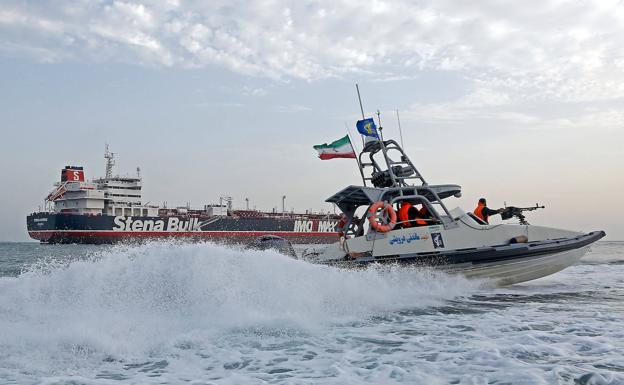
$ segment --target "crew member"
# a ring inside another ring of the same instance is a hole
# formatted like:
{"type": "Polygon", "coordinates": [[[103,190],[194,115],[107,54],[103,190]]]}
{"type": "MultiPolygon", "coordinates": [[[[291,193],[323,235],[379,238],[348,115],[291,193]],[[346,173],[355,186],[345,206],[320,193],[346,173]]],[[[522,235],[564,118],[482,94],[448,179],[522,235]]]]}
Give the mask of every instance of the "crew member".
{"type": "MultiPolygon", "coordinates": [[[[365,218],[360,219],[358,216],[354,215],[351,221],[351,229],[355,237],[364,235],[364,226],[365,218]]],[[[340,237],[347,237],[347,232],[349,231],[348,224],[348,217],[343,213],[340,217],[339,221],[336,225],[335,229],[339,236],[340,237]]]]}
{"type": "Polygon", "coordinates": [[[403,202],[399,210],[398,214],[400,222],[402,228],[406,228],[418,226],[426,226],[427,222],[422,218],[417,207],[408,202],[403,202]]]}
{"type": "Polygon", "coordinates": [[[426,218],[421,214],[422,210],[421,208],[420,210],[415,207],[412,207],[413,211],[411,209],[408,213],[410,216],[411,221],[409,222],[414,226],[427,226],[427,221],[423,220],[426,218]]]}
{"type": "Polygon", "coordinates": [[[490,224],[489,223],[488,218],[489,220],[489,216],[502,213],[504,209],[493,210],[487,207],[487,203],[485,198],[480,198],[478,202],[478,206],[477,207],[474,211],[474,215],[475,215],[486,223],[490,224]]]}
{"type": "Polygon", "coordinates": [[[346,235],[346,231],[347,231],[346,227],[348,220],[347,216],[343,213],[342,213],[338,222],[336,225],[335,229],[336,231],[339,235],[339,237],[343,237],[346,235]]]}
{"type": "Polygon", "coordinates": [[[357,237],[364,235],[364,227],[366,219],[365,217],[359,218],[360,217],[354,215],[352,222],[355,226],[354,231],[354,236],[357,237]]]}

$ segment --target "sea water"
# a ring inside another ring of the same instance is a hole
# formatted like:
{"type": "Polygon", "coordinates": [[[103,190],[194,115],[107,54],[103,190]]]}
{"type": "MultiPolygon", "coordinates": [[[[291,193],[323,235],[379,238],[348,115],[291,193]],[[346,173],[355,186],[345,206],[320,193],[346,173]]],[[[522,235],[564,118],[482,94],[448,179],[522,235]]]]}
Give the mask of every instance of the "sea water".
{"type": "Polygon", "coordinates": [[[133,246],[40,245],[32,243],[0,243],[0,383],[5,384],[418,384],[624,384],[624,243],[601,242],[578,264],[552,276],[499,289],[484,281],[472,281],[426,269],[392,267],[346,270],[311,264],[269,251],[250,251],[209,244],[178,244],[156,243],[133,246]]]}

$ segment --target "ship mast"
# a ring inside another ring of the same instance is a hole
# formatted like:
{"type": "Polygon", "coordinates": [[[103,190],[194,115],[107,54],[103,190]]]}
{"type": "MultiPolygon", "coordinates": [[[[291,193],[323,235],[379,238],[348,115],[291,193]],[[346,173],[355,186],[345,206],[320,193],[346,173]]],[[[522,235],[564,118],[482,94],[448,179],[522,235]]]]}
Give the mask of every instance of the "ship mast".
{"type": "Polygon", "coordinates": [[[105,178],[108,179],[112,178],[112,169],[115,163],[114,158],[114,153],[109,152],[109,148],[108,144],[105,144],[105,152],[104,157],[106,160],[106,167],[105,178]]]}

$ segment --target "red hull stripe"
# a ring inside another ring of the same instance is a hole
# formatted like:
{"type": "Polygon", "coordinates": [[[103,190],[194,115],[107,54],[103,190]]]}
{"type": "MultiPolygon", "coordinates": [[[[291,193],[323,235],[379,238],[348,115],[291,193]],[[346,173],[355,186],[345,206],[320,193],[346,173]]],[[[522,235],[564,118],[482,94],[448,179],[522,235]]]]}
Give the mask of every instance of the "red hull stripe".
{"type": "Polygon", "coordinates": [[[320,160],[327,160],[337,158],[356,158],[356,154],[354,153],[340,154],[324,153],[319,155],[320,160]]]}
{"type": "Polygon", "coordinates": [[[46,239],[52,236],[83,237],[112,237],[116,238],[127,237],[255,237],[265,235],[273,235],[285,237],[290,237],[295,236],[302,237],[336,237],[339,233],[331,232],[304,232],[280,231],[276,232],[270,231],[197,231],[165,232],[119,231],[110,231],[106,230],[94,231],[68,230],[45,230],[43,231],[30,231],[29,234],[32,238],[38,239],[42,238],[46,239]]]}

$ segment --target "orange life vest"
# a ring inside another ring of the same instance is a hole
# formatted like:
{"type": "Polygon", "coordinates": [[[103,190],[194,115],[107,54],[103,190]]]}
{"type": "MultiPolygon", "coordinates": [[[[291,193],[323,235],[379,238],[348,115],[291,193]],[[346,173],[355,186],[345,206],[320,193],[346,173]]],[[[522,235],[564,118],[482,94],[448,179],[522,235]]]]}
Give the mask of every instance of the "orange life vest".
{"type": "Polygon", "coordinates": [[[488,220],[483,214],[483,210],[485,207],[485,205],[481,203],[479,203],[477,207],[474,211],[473,213],[479,218],[484,221],[484,222],[489,224],[488,220]]]}
{"type": "Polygon", "coordinates": [[[403,202],[400,207],[398,215],[401,225],[405,228],[411,227],[411,223],[409,221],[409,217],[408,212],[411,207],[413,207],[412,204],[411,204],[407,202],[403,202]]]}
{"type": "Polygon", "coordinates": [[[426,226],[427,224],[427,220],[426,222],[423,218],[419,217],[420,215],[420,211],[417,211],[418,215],[415,219],[416,224],[419,226],[426,226]]]}
{"type": "MultiPolygon", "coordinates": [[[[404,228],[412,227],[412,222],[415,222],[419,226],[423,226],[428,225],[426,221],[418,217],[414,218],[409,218],[409,210],[414,206],[408,202],[402,203],[398,214],[400,222],[404,228]]],[[[418,209],[417,212],[418,214],[418,209]]]]}

